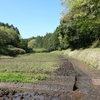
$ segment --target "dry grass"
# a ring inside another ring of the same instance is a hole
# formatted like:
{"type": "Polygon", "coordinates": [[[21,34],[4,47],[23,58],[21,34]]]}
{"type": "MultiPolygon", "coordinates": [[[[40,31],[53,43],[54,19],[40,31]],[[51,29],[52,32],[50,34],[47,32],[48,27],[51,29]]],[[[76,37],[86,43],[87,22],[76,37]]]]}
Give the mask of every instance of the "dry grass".
{"type": "Polygon", "coordinates": [[[100,48],[90,48],[88,49],[80,50],[76,50],[72,51],[69,49],[65,51],[63,51],[65,55],[66,54],[69,56],[79,60],[84,61],[88,66],[89,64],[90,68],[95,69],[100,69],[100,48]]]}

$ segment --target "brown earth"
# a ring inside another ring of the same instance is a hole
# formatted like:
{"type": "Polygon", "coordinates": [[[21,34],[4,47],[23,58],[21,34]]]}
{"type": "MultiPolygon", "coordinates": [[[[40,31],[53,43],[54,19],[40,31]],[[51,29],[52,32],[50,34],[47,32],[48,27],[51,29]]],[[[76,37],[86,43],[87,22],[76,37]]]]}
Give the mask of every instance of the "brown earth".
{"type": "Polygon", "coordinates": [[[58,61],[58,65],[54,65],[59,67],[54,73],[50,73],[49,77],[45,80],[42,80],[38,82],[34,83],[5,83],[1,82],[0,85],[1,89],[0,90],[0,100],[100,100],[100,85],[94,85],[92,79],[96,77],[99,77],[99,73],[91,74],[94,72],[89,70],[86,65],[74,59],[69,59],[65,57],[60,55],[58,61]]]}

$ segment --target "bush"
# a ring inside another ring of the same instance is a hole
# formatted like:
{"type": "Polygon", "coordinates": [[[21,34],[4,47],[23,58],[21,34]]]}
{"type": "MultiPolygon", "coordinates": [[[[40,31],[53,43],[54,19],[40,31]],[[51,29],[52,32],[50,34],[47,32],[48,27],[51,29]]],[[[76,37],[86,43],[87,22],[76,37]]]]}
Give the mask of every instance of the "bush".
{"type": "Polygon", "coordinates": [[[27,52],[23,49],[19,48],[12,48],[10,51],[10,55],[12,56],[16,56],[18,54],[23,54],[27,52]]]}

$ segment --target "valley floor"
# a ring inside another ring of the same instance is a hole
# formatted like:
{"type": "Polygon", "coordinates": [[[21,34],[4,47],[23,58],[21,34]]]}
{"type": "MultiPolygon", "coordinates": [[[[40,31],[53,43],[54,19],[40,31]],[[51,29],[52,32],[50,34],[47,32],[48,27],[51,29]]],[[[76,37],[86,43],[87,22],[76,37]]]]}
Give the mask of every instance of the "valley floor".
{"type": "Polygon", "coordinates": [[[92,70],[88,69],[89,67],[79,61],[76,60],[71,58],[67,58],[65,55],[52,53],[39,53],[35,54],[32,54],[28,55],[20,56],[16,58],[8,58],[0,59],[0,68],[1,74],[4,70],[2,69],[5,69],[5,72],[3,73],[12,73],[19,73],[22,75],[30,77],[33,79],[35,74],[40,74],[40,78],[42,74],[46,74],[47,76],[44,78],[43,79],[39,78],[36,81],[32,82],[8,82],[3,82],[3,80],[0,84],[0,100],[44,100],[100,100],[100,86],[99,82],[100,76],[99,72],[95,71],[94,74],[92,70]],[[8,68],[10,69],[8,71],[7,67],[8,68]],[[5,65],[5,68],[4,66],[2,65],[5,65]],[[21,63],[21,67],[20,65],[21,63]],[[97,81],[98,79],[98,83],[97,81]]]}

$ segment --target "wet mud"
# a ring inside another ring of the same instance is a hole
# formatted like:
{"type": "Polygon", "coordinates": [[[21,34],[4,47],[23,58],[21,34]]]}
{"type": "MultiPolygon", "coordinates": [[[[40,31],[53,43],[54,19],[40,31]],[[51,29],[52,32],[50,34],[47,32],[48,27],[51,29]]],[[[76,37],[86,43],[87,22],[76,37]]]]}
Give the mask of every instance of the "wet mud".
{"type": "Polygon", "coordinates": [[[0,100],[79,100],[77,99],[81,100],[85,100],[81,98],[83,98],[87,95],[84,93],[84,94],[77,91],[75,92],[67,92],[63,90],[57,91],[39,92],[35,91],[34,93],[34,91],[28,92],[19,91],[4,89],[0,89],[0,100]]]}

